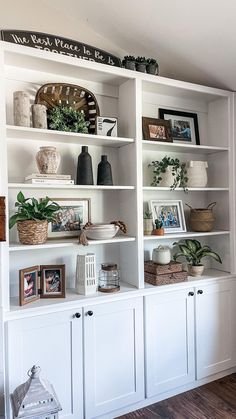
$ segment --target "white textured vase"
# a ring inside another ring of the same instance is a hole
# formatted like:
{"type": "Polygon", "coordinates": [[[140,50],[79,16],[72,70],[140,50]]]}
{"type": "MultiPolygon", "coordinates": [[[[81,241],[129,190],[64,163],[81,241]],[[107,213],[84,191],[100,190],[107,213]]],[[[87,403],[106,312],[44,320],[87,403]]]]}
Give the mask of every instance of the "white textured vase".
{"type": "MultiPolygon", "coordinates": [[[[176,175],[173,176],[172,171],[173,173],[173,166],[168,166],[166,169],[165,173],[161,173],[160,177],[163,179],[159,182],[158,186],[163,187],[171,187],[173,184],[176,178],[176,175]]],[[[179,181],[177,185],[178,187],[179,185],[179,181]]]]}
{"type": "Polygon", "coordinates": [[[206,187],[208,180],[207,172],[208,164],[206,161],[191,161],[187,163],[187,176],[188,180],[187,183],[187,187],[206,187]]]}
{"type": "Polygon", "coordinates": [[[57,147],[40,147],[40,149],[36,155],[36,160],[39,172],[42,174],[56,174],[59,167],[59,166],[61,159],[60,155],[56,148],[57,147]]]}

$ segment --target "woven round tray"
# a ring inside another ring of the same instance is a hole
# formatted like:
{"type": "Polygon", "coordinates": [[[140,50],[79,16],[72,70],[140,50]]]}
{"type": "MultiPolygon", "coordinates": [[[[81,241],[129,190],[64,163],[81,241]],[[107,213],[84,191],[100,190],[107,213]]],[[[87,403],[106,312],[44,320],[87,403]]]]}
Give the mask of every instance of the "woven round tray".
{"type": "Polygon", "coordinates": [[[27,220],[28,221],[23,221],[17,222],[17,227],[19,238],[20,243],[28,245],[33,245],[42,244],[46,242],[48,234],[48,222],[45,220],[41,221],[27,220]]]}
{"type": "Polygon", "coordinates": [[[58,106],[64,106],[71,107],[79,111],[84,111],[86,121],[89,121],[90,123],[88,130],[90,134],[95,134],[96,121],[96,117],[100,115],[99,107],[96,99],[93,93],[86,89],[77,85],[68,84],[62,83],[49,83],[40,87],[36,94],[35,101],[36,104],[41,104],[46,105],[47,109],[51,109],[58,106]]]}

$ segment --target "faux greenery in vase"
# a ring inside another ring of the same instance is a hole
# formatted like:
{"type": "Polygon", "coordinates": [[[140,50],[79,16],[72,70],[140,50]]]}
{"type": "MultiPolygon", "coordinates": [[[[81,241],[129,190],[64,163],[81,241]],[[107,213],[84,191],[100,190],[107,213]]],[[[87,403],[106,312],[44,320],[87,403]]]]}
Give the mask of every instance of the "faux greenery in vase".
{"type": "Polygon", "coordinates": [[[48,227],[48,223],[55,220],[55,216],[60,207],[57,203],[52,201],[47,197],[39,201],[34,198],[25,198],[22,192],[18,192],[17,199],[15,206],[17,208],[17,212],[9,218],[9,225],[10,230],[16,223],[19,236],[19,239],[22,244],[40,244],[44,243],[47,239],[48,227]]]}
{"type": "Polygon", "coordinates": [[[88,127],[90,123],[85,120],[85,116],[83,112],[75,110],[71,107],[62,106],[58,106],[48,110],[48,114],[49,128],[53,130],[65,131],[65,132],[88,133],[88,127]]]}
{"type": "Polygon", "coordinates": [[[204,257],[209,257],[213,258],[216,262],[222,263],[220,256],[215,252],[207,245],[202,245],[198,240],[190,239],[185,239],[187,240],[182,240],[178,242],[173,243],[174,246],[178,246],[180,251],[172,256],[175,261],[180,257],[184,257],[188,264],[188,271],[191,276],[201,276],[204,270],[204,266],[201,262],[204,257]]]}
{"type": "Polygon", "coordinates": [[[151,186],[166,186],[170,187],[170,190],[174,190],[178,186],[183,188],[185,192],[187,189],[186,187],[188,179],[187,176],[186,163],[180,163],[180,160],[176,158],[174,159],[170,157],[165,156],[162,160],[154,161],[147,166],[153,168],[153,172],[154,176],[152,181],[151,186]]]}
{"type": "Polygon", "coordinates": [[[153,230],[153,223],[152,212],[148,211],[145,211],[144,216],[143,225],[144,235],[151,235],[153,230]]]}

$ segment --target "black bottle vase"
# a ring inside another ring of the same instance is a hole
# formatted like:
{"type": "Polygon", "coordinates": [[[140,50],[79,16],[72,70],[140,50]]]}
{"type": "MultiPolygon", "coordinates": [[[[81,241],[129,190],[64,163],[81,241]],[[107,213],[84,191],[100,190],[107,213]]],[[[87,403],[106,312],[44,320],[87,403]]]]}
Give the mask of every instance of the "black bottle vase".
{"type": "Polygon", "coordinates": [[[102,155],[101,157],[101,161],[98,165],[97,176],[97,185],[113,185],[112,172],[110,163],[107,161],[107,157],[106,155],[102,155]]]}
{"type": "Polygon", "coordinates": [[[86,146],[82,146],[82,150],[79,156],[78,155],[77,175],[77,179],[76,181],[77,185],[93,185],[94,183],[93,179],[92,160],[90,155],[88,152],[88,147],[86,146]]]}

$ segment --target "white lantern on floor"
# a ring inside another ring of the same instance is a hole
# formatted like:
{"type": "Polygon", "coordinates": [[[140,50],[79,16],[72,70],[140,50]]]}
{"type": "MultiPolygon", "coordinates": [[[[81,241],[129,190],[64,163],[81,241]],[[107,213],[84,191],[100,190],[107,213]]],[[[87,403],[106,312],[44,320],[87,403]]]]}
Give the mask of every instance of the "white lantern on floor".
{"type": "Polygon", "coordinates": [[[89,295],[93,294],[97,292],[97,288],[96,267],[96,263],[95,254],[91,253],[89,253],[85,255],[77,255],[76,279],[76,281],[75,287],[78,294],[85,295],[89,295]]]}
{"type": "Polygon", "coordinates": [[[17,387],[11,395],[11,400],[13,412],[13,419],[54,419],[58,418],[58,412],[62,409],[54,389],[52,385],[46,380],[39,377],[40,367],[34,366],[27,372],[30,378],[23,384],[17,387]]]}

